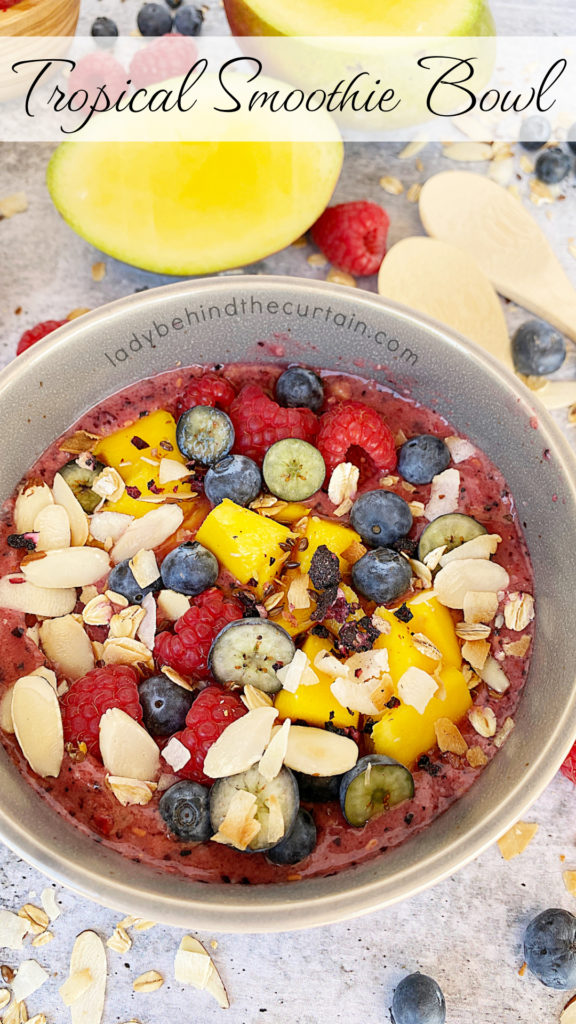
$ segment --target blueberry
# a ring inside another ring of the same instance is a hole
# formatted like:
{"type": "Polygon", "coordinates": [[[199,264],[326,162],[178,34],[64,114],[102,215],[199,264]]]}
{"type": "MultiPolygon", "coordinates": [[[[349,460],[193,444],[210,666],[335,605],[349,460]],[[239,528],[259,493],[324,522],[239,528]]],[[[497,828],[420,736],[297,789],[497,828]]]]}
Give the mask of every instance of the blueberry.
{"type": "Polygon", "coordinates": [[[300,862],[310,855],[316,846],[317,838],[317,831],[314,819],[310,812],[304,809],[299,809],[295,822],[290,833],[282,839],[280,843],[268,850],[266,856],[271,863],[277,865],[292,865],[300,862]]]}
{"type": "Polygon", "coordinates": [[[446,1016],[446,1008],[444,996],[439,986],[435,980],[426,975],[417,972],[403,978],[395,990],[392,1003],[392,1018],[393,1024],[445,1024],[446,1016]]]}
{"type": "Polygon", "coordinates": [[[539,115],[535,115],[526,119],[521,123],[519,135],[519,140],[522,146],[528,150],[536,150],[544,146],[550,137],[551,130],[550,125],[547,119],[539,115]]]}
{"type": "Polygon", "coordinates": [[[563,180],[569,172],[571,164],[570,158],[567,153],[558,147],[546,149],[538,158],[535,165],[535,175],[541,181],[547,184],[552,184],[557,183],[563,180]]]}
{"type": "Polygon", "coordinates": [[[164,6],[158,3],[147,3],[139,11],[137,17],[137,26],[142,36],[160,36],[171,32],[172,28],[172,16],[164,6]]]}
{"type": "Polygon", "coordinates": [[[185,542],[172,550],[166,556],[161,567],[162,582],[166,588],[190,596],[195,596],[214,585],[218,576],[219,568],[217,559],[209,550],[197,542],[185,542]]]}
{"type": "Polygon", "coordinates": [[[319,411],[322,406],[324,398],[324,391],[322,381],[312,370],[303,367],[291,366],[277,380],[275,390],[275,396],[278,403],[287,407],[309,408],[315,413],[319,411]]]}
{"type": "Polygon", "coordinates": [[[552,908],[542,912],[529,923],[524,936],[524,956],[529,969],[543,984],[549,987],[564,990],[576,987],[576,917],[568,911],[552,908]]]}
{"type": "Polygon", "coordinates": [[[576,153],[576,122],[568,129],[566,140],[568,146],[572,152],[576,153]]]}
{"type": "Polygon", "coordinates": [[[342,776],[341,774],[330,776],[316,776],[298,772],[294,772],[297,781],[301,799],[310,802],[325,802],[333,800],[338,800],[342,776]]]}
{"type": "Polygon", "coordinates": [[[213,833],[210,821],[209,805],[210,801],[210,790],[196,782],[187,779],[177,783],[164,792],[159,802],[159,811],[170,831],[179,839],[186,842],[200,842],[208,840],[213,833]]]}
{"type": "Polygon", "coordinates": [[[139,688],[139,697],[143,712],[144,724],[149,733],[153,736],[169,736],[181,730],[185,727],[186,716],[195,698],[195,693],[172,681],[163,675],[157,675],[149,678],[142,683],[139,688]]]}
{"type": "Polygon", "coordinates": [[[174,30],[181,35],[192,36],[198,35],[201,31],[204,18],[202,11],[198,8],[194,8],[186,6],[179,9],[174,17],[174,30]]]}
{"type": "Polygon", "coordinates": [[[220,503],[223,499],[227,498],[239,505],[246,506],[256,499],[262,487],[262,477],[258,465],[251,459],[242,455],[228,455],[209,469],[204,480],[204,487],[206,495],[213,505],[220,503]]]}
{"type": "Polygon", "coordinates": [[[527,375],[546,375],[555,371],[562,365],[566,356],[566,349],[564,340],[560,333],[543,320],[531,319],[520,326],[515,333],[512,340],[512,352],[515,369],[520,373],[527,375]]]}
{"type": "Polygon", "coordinates": [[[352,579],[354,588],[358,590],[367,598],[379,604],[392,602],[408,590],[411,580],[411,569],[407,560],[401,555],[387,547],[379,547],[361,557],[352,567],[352,579]]]}
{"type": "Polygon", "coordinates": [[[176,438],[179,449],[186,459],[196,461],[205,466],[213,465],[228,455],[234,443],[235,437],[234,428],[230,417],[223,411],[208,406],[196,405],[184,412],[178,420],[176,438]]]}
{"type": "Polygon", "coordinates": [[[175,9],[179,7],[182,2],[182,0],[166,0],[167,5],[172,9],[175,9]]]}
{"type": "Polygon", "coordinates": [[[413,484],[426,484],[431,482],[434,476],[445,470],[448,466],[451,458],[449,449],[441,438],[429,434],[423,434],[412,438],[403,444],[399,451],[398,462],[398,471],[407,481],[413,484]]]}
{"type": "Polygon", "coordinates": [[[162,586],[162,581],[160,576],[150,584],[145,587],[141,587],[136,580],[129,565],[129,560],[127,559],[113,567],[108,577],[108,589],[122,595],[132,604],[140,604],[145,596],[150,593],[160,590],[162,586]]]}
{"type": "Polygon", "coordinates": [[[380,490],[364,492],[354,503],[350,513],[351,523],[353,527],[360,535],[365,543],[375,547],[388,546],[408,533],[412,525],[412,515],[408,504],[403,498],[394,493],[380,490]]]}
{"type": "Polygon", "coordinates": [[[97,17],[93,23],[91,29],[91,35],[94,37],[118,37],[118,28],[116,24],[111,18],[105,17],[97,17]]]}

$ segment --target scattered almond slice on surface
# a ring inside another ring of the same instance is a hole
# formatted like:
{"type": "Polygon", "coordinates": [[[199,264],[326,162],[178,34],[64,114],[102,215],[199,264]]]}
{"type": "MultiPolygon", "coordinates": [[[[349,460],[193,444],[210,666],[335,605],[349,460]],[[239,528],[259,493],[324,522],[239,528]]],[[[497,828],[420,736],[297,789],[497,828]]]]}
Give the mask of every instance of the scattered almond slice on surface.
{"type": "Polygon", "coordinates": [[[75,546],[63,549],[46,551],[42,557],[22,563],[21,570],[27,582],[39,587],[49,589],[61,589],[84,586],[96,583],[110,570],[110,563],[107,553],[100,548],[75,546]]]}
{"type": "Polygon", "coordinates": [[[18,1002],[22,1002],[35,992],[47,981],[50,976],[47,971],[34,960],[30,959],[22,962],[19,967],[12,983],[12,991],[14,999],[18,1002]]]}
{"type": "Polygon", "coordinates": [[[480,162],[492,160],[493,155],[492,146],[488,143],[477,141],[465,141],[451,143],[445,146],[443,150],[443,155],[451,160],[459,162],[480,162]]]}
{"type": "Polygon", "coordinates": [[[268,744],[259,762],[258,769],[261,775],[269,781],[277,777],[282,767],[288,746],[289,732],[291,727],[291,723],[290,719],[286,719],[281,727],[268,744]]]}
{"type": "Polygon", "coordinates": [[[76,605],[77,594],[74,588],[51,589],[44,587],[39,587],[27,581],[21,573],[15,573],[0,578],[0,608],[4,608],[49,618],[57,617],[71,613],[76,605]]]}
{"type": "Polygon", "coordinates": [[[52,686],[43,677],[30,675],[19,678],[13,688],[12,713],[15,733],[22,751],[33,771],[42,777],[57,777],[60,771],[64,753],[63,728],[58,698],[52,686]]]}
{"type": "Polygon", "coordinates": [[[79,679],[93,669],[95,664],[91,642],[82,625],[71,615],[45,620],[40,627],[40,644],[47,657],[59,670],[62,675],[71,680],[79,679]]]}
{"type": "Polygon", "coordinates": [[[519,821],[502,836],[498,840],[498,845],[503,858],[507,861],[522,853],[526,849],[538,830],[538,824],[519,821]]]}
{"type": "Polygon", "coordinates": [[[164,977],[157,971],[153,970],[149,970],[135,979],[133,983],[133,990],[138,993],[147,993],[156,991],[164,985],[164,977]]]}
{"type": "Polygon", "coordinates": [[[88,517],[66,481],[60,473],[56,473],[53,483],[52,492],[55,503],[64,507],[68,515],[71,533],[71,542],[73,546],[83,546],[87,541],[89,534],[89,524],[88,517]]]}
{"type": "Polygon", "coordinates": [[[152,738],[142,726],[119,708],[111,708],[100,718],[100,748],[104,765],[111,775],[140,780],[145,782],[155,779],[158,774],[160,765],[160,756],[158,747],[152,738]]]}
{"type": "Polygon", "coordinates": [[[70,523],[67,511],[63,506],[51,504],[44,507],[38,514],[34,522],[34,532],[38,533],[36,544],[36,551],[45,551],[64,548],[70,546],[71,536],[70,523]]]}
{"type": "Polygon", "coordinates": [[[17,915],[5,909],[0,909],[0,948],[5,948],[18,950],[23,948],[23,940],[29,930],[29,922],[23,919],[17,915]]]}
{"type": "Polygon", "coordinates": [[[229,1001],[223,984],[219,974],[209,954],[198,940],[186,934],[182,939],[178,950],[176,954],[174,967],[176,980],[182,983],[191,985],[199,989],[208,991],[216,1000],[222,1009],[229,1008],[229,1001]]]}
{"type": "Polygon", "coordinates": [[[2,1024],[28,1024],[29,1020],[26,1006],[24,1002],[17,1003],[19,1002],[14,1001],[2,1017],[2,1024]]]}
{"type": "Polygon", "coordinates": [[[165,541],[176,531],[183,521],[184,514],[177,504],[166,504],[145,514],[140,518],[134,520],[113,547],[111,553],[111,557],[114,564],[134,556],[143,548],[153,550],[165,541]]]}
{"type": "Polygon", "coordinates": [[[2,988],[4,989],[0,989],[0,1010],[5,1008],[11,1000],[11,994],[8,989],[2,988]]]}
{"type": "Polygon", "coordinates": [[[74,1001],[70,1007],[71,1019],[71,1024],[101,1024],[103,1014],[107,975],[107,968],[105,948],[103,942],[95,932],[88,930],[79,934],[73,948],[70,965],[70,977],[88,969],[92,976],[92,982],[85,992],[74,1001]]]}
{"type": "Polygon", "coordinates": [[[484,667],[490,651],[490,643],[484,639],[472,639],[464,642],[462,646],[462,656],[472,667],[477,672],[481,674],[484,667]]]}
{"type": "Polygon", "coordinates": [[[270,740],[273,724],[279,713],[275,708],[261,707],[249,712],[229,725],[208,750],[204,763],[204,771],[207,776],[216,779],[244,772],[259,760],[270,740]]]}
{"type": "Polygon", "coordinates": [[[460,483],[460,472],[453,468],[448,468],[433,478],[431,485],[430,497],[423,511],[427,519],[432,520],[442,515],[455,512],[458,506],[460,483]]]}
{"type": "Polygon", "coordinates": [[[75,972],[71,973],[69,977],[59,989],[60,995],[66,1006],[70,1006],[87,993],[93,983],[93,977],[90,967],[85,967],[75,972]]]}
{"type": "Polygon", "coordinates": [[[17,496],[14,508],[14,521],[16,530],[19,534],[33,531],[35,522],[38,515],[44,508],[54,503],[54,498],[51,490],[46,483],[25,486],[17,496]]]}

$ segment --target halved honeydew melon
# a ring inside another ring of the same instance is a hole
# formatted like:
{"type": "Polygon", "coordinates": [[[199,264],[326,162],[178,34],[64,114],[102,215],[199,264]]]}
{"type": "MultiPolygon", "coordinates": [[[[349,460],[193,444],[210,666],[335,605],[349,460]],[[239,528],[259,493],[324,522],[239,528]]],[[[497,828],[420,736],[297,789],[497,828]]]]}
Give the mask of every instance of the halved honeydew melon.
{"type": "MultiPolygon", "coordinates": [[[[48,164],[47,186],[58,211],[77,233],[109,255],[146,270],[177,275],[205,274],[252,263],[290,244],[311,226],[328,204],[340,172],[343,155],[341,138],[329,114],[322,111],[303,122],[265,110],[247,114],[247,103],[254,87],[237,74],[235,88],[242,101],[242,111],[227,115],[214,113],[214,105],[234,105],[211,78],[199,94],[198,107],[183,115],[176,111],[135,114],[112,111],[94,117],[81,137],[83,141],[61,143],[48,164]],[[285,141],[306,138],[312,141],[285,141]]],[[[280,84],[258,78],[258,88],[276,89],[280,84]]],[[[161,87],[178,91],[179,80],[172,80],[161,87]]]]}

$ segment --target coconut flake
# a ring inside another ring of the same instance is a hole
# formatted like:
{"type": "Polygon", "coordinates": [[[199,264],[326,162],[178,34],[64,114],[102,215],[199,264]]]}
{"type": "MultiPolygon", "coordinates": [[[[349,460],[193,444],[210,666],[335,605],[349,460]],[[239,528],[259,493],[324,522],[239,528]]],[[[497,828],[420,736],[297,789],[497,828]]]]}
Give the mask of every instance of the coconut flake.
{"type": "Polygon", "coordinates": [[[154,583],[159,579],[160,573],[154,552],[152,550],[140,549],[129,561],[129,567],[139,587],[143,589],[154,583]]]}
{"type": "Polygon", "coordinates": [[[188,749],[177,737],[173,736],[162,750],[162,756],[165,762],[172,768],[174,772],[178,772],[189,762],[191,755],[188,749]]]}
{"type": "Polygon", "coordinates": [[[207,990],[216,1000],[221,1008],[229,1008],[229,1002],[221,979],[211,958],[199,941],[191,936],[185,935],[182,939],[176,955],[174,967],[176,980],[202,990],[207,990]]]}
{"type": "Polygon", "coordinates": [[[12,982],[12,990],[13,996],[17,1003],[26,999],[35,992],[47,981],[50,976],[47,971],[43,968],[33,959],[22,961],[12,982]]]}
{"type": "MultiPolygon", "coordinates": [[[[377,704],[373,698],[375,690],[373,681],[357,682],[350,678],[343,677],[335,679],[331,684],[330,690],[340,705],[347,710],[366,715],[380,715],[386,700],[379,700],[377,704]]],[[[392,686],[390,680],[390,686],[380,690],[383,696],[386,691],[388,700],[392,693],[392,686]]]]}
{"type": "Polygon", "coordinates": [[[4,909],[0,909],[0,948],[6,948],[18,950],[23,948],[23,940],[29,930],[29,922],[23,919],[9,911],[4,909]]]}
{"type": "Polygon", "coordinates": [[[33,771],[42,777],[58,777],[64,753],[63,729],[59,701],[54,689],[47,680],[40,676],[27,675],[18,679],[13,688],[12,713],[16,737],[23,753],[33,771]]]}
{"type": "Polygon", "coordinates": [[[282,767],[286,753],[291,725],[290,719],[286,719],[279,730],[270,741],[259,763],[258,769],[261,775],[269,781],[277,777],[282,767]]]}
{"type": "Polygon", "coordinates": [[[309,608],[311,603],[309,591],[310,583],[309,573],[298,573],[291,582],[287,592],[287,598],[289,606],[291,610],[304,610],[309,608]]]}
{"type": "Polygon", "coordinates": [[[222,778],[246,771],[260,759],[270,739],[272,728],[279,712],[274,708],[262,707],[249,712],[241,718],[231,723],[221,734],[208,750],[204,763],[204,773],[213,779],[222,778]]]}
{"type": "Polygon", "coordinates": [[[460,484],[460,475],[458,470],[450,468],[433,477],[431,485],[430,498],[424,509],[424,514],[428,520],[433,520],[444,514],[455,512],[458,507],[460,484]]]}
{"type": "Polygon", "coordinates": [[[478,454],[477,449],[466,439],[455,436],[445,437],[444,441],[450,452],[451,458],[454,463],[458,464],[478,454]]]}
{"type": "Polygon", "coordinates": [[[141,780],[132,778],[109,775],[107,779],[108,784],[114,795],[122,806],[135,805],[144,806],[148,804],[157,788],[156,783],[141,780]]]}
{"type": "Polygon", "coordinates": [[[286,665],[277,670],[277,675],[282,684],[283,688],[289,692],[295,693],[300,685],[315,685],[319,681],[318,677],[312,668],[308,657],[303,650],[297,648],[291,661],[286,665]]]}
{"type": "Polygon", "coordinates": [[[125,485],[124,481],[117,470],[111,466],[106,466],[95,479],[90,488],[99,496],[104,499],[114,502],[119,501],[124,493],[125,489],[125,485]]]}
{"type": "Polygon", "coordinates": [[[225,816],[220,824],[218,831],[211,837],[212,841],[226,845],[231,845],[242,851],[246,849],[261,830],[261,825],[256,819],[258,804],[256,796],[252,793],[239,789],[234,792],[225,816]]]}
{"type": "Polygon", "coordinates": [[[495,616],[498,606],[498,598],[496,593],[488,592],[469,591],[464,596],[463,603],[464,621],[469,624],[484,623],[490,623],[495,616]]]}
{"type": "Polygon", "coordinates": [[[397,684],[398,694],[403,703],[415,708],[419,714],[423,714],[428,704],[439,688],[438,683],[430,674],[419,668],[412,666],[403,673],[397,684]]]}
{"type": "Polygon", "coordinates": [[[90,519],[90,534],[94,540],[100,543],[104,543],[109,539],[116,543],[125,532],[133,520],[134,522],[134,517],[126,514],[106,510],[93,514],[90,519]]]}
{"type": "Polygon", "coordinates": [[[157,608],[161,617],[171,621],[177,621],[190,607],[190,598],[185,595],[181,594],[169,589],[164,589],[159,592],[157,600],[157,608]]]}
{"type": "Polygon", "coordinates": [[[146,781],[155,779],[159,773],[160,761],[159,749],[153,739],[141,725],[119,708],[111,708],[101,717],[99,729],[100,749],[105,768],[113,776],[119,776],[146,781]]]}

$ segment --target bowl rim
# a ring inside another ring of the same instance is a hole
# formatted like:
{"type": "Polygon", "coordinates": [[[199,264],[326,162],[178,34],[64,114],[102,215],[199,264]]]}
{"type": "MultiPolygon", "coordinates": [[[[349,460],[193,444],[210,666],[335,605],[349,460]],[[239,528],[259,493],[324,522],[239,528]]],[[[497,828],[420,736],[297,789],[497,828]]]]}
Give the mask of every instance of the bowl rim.
{"type": "MultiPolygon", "coordinates": [[[[524,776],[486,818],[463,832],[456,831],[449,843],[431,854],[416,873],[413,865],[394,874],[394,891],[390,891],[390,879],[377,877],[358,886],[353,868],[337,874],[342,883],[337,893],[305,895],[306,882],[251,887],[254,900],[248,900],[245,886],[202,886],[202,898],[186,899],[182,891],[179,896],[142,891],[139,885],[106,877],[75,862],[70,863],[62,849],[47,848],[0,808],[0,839],[32,865],[70,889],[110,908],[127,907],[140,917],[179,926],[193,922],[195,927],[228,932],[274,932],[324,925],[361,916],[412,896],[450,876],[482,853],[518,820],[552,780],[576,736],[576,685],[563,716],[541,747],[540,754],[532,760],[524,776]]],[[[136,293],[106,304],[61,327],[0,371],[0,398],[11,381],[44,359],[57,345],[70,343],[89,326],[151,306],[167,297],[186,297],[205,290],[227,292],[248,286],[269,292],[279,288],[331,295],[334,300],[347,298],[364,307],[392,316],[405,326],[423,329],[486,369],[514,397],[525,416],[538,416],[538,430],[555,456],[567,486],[576,502],[576,460],[568,442],[545,409],[507,367],[481,348],[440,323],[370,292],[299,277],[264,275],[233,275],[189,280],[136,293]]],[[[171,876],[158,873],[159,879],[171,876]]]]}

